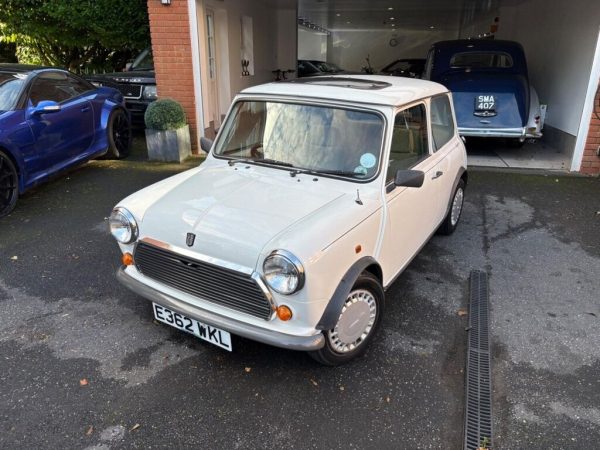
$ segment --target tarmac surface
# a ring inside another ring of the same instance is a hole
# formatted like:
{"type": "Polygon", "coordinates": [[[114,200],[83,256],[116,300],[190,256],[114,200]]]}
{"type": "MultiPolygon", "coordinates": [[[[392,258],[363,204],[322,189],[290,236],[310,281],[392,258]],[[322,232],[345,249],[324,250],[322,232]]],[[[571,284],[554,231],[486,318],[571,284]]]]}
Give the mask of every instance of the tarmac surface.
{"type": "Polygon", "coordinates": [[[364,357],[341,368],[322,367],[301,352],[285,351],[236,337],[232,354],[154,321],[149,303],[116,283],[114,273],[120,264],[118,247],[108,232],[106,219],[113,205],[131,192],[198,163],[194,161],[182,166],[130,160],[96,161],[23,195],[12,215],[0,220],[0,448],[68,448],[93,449],[202,447],[211,448],[462,448],[464,373],[467,318],[457,312],[467,306],[469,270],[482,268],[490,273],[492,313],[495,448],[594,448],[600,440],[600,233],[600,179],[472,171],[462,221],[453,237],[435,236],[388,292],[383,328],[364,357]]]}

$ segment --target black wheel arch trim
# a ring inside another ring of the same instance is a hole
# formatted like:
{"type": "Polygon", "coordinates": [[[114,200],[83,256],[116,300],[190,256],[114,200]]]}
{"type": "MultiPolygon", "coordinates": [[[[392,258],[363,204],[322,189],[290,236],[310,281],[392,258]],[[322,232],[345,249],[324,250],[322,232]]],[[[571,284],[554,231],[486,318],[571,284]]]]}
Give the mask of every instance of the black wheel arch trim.
{"type": "Polygon", "coordinates": [[[371,265],[380,266],[372,256],[365,256],[356,261],[348,270],[341,279],[322,316],[316,326],[317,330],[329,330],[334,328],[346,300],[351,290],[359,276],[371,265]]]}

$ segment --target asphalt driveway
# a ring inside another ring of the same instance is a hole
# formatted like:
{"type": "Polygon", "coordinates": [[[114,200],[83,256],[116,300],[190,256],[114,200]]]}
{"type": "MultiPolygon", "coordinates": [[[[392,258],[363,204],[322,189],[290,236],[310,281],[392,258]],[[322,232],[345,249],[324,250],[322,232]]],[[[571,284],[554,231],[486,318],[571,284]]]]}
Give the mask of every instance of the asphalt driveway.
{"type": "Polygon", "coordinates": [[[105,227],[110,208],[125,195],[187,167],[132,161],[96,161],[23,196],[15,212],[0,221],[0,448],[161,448],[174,447],[241,448],[457,448],[461,447],[466,318],[456,313],[467,304],[469,270],[480,268],[489,270],[493,310],[495,407],[498,448],[592,448],[600,439],[600,308],[597,301],[600,284],[600,180],[472,172],[463,222],[452,237],[435,237],[391,288],[383,330],[365,357],[341,368],[323,368],[304,355],[236,338],[232,354],[152,321],[149,303],[119,286],[113,275],[119,264],[119,250],[105,227]]]}

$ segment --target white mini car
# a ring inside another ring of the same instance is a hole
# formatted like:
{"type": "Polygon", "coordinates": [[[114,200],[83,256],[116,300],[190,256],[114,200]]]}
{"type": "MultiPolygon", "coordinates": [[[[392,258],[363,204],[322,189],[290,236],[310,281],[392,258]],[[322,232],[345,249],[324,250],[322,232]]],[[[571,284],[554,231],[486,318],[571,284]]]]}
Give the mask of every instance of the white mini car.
{"type": "Polygon", "coordinates": [[[202,138],[202,148],[210,153],[202,165],[143,189],[120,202],[110,216],[110,228],[123,253],[123,265],[116,275],[125,286],[152,301],[154,318],[231,351],[233,334],[283,348],[308,351],[320,363],[338,365],[362,354],[378,328],[384,309],[385,291],[436,231],[451,234],[459,222],[467,180],[465,147],[456,130],[451,94],[441,84],[408,78],[358,75],[319,77],[267,84],[247,89],[237,96],[214,143],[202,138]]]}

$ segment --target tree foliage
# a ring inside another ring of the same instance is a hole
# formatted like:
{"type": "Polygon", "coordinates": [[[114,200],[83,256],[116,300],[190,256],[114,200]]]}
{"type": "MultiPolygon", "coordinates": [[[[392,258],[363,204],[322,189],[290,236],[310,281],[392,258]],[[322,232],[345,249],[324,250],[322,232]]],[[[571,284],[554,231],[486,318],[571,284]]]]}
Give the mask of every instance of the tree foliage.
{"type": "Polygon", "coordinates": [[[78,71],[91,68],[97,70],[109,69],[113,67],[122,68],[127,60],[150,44],[146,0],[0,0],[0,35],[3,39],[16,42],[19,47],[20,59],[51,65],[65,67],[71,70],[78,71]]]}

